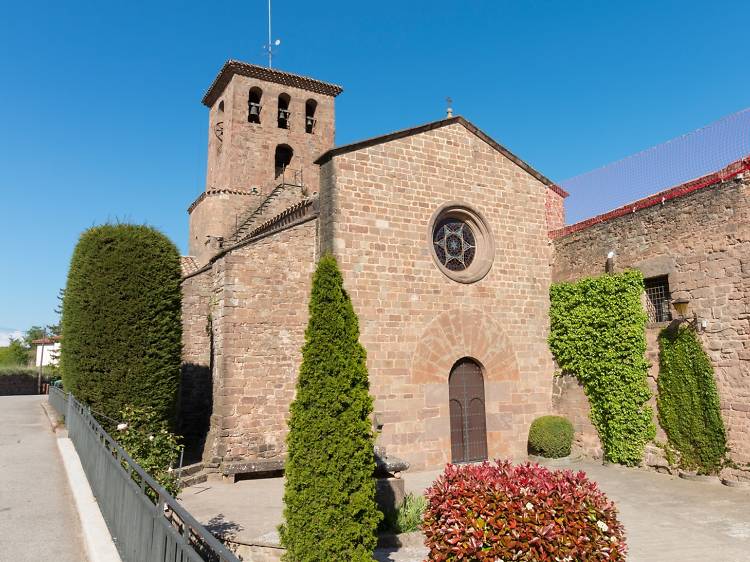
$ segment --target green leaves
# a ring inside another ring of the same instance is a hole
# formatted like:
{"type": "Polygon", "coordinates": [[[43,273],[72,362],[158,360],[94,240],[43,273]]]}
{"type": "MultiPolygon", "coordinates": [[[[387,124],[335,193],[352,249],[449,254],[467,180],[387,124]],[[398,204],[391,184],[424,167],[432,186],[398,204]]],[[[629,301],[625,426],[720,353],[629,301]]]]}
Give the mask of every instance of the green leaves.
{"type": "Polygon", "coordinates": [[[534,420],[530,426],[528,443],[530,452],[537,455],[548,458],[560,458],[570,455],[574,433],[574,429],[570,421],[562,416],[543,416],[534,420]]]}
{"type": "Polygon", "coordinates": [[[382,516],[375,505],[373,434],[369,417],[372,411],[365,352],[359,341],[358,321],[350,300],[344,289],[341,274],[333,256],[324,256],[320,260],[314,276],[302,362],[297,383],[296,397],[290,408],[289,433],[287,439],[288,454],[285,470],[285,523],[280,529],[282,543],[286,548],[286,560],[291,562],[371,561],[376,542],[376,528],[382,516]]]}
{"type": "Polygon", "coordinates": [[[91,228],[82,234],[72,256],[63,302],[62,328],[64,344],[60,353],[65,387],[95,410],[114,419],[126,405],[153,407],[162,419],[173,421],[181,365],[181,307],[179,255],[176,248],[167,237],[150,227],[124,224],[109,224],[91,228]]]}
{"type": "Polygon", "coordinates": [[[629,271],[622,274],[583,279],[574,283],[558,283],[551,286],[551,329],[549,344],[556,361],[563,371],[574,373],[582,384],[591,405],[591,419],[598,432],[607,460],[628,465],[638,464],[642,460],[644,446],[655,436],[652,409],[645,405],[651,395],[647,382],[648,363],[645,358],[646,345],[645,334],[646,315],[641,304],[643,278],[640,272],[629,271]]]}
{"type": "Polygon", "coordinates": [[[683,468],[699,471],[704,474],[716,473],[721,469],[727,450],[725,431],[720,410],[720,403],[712,366],[710,360],[692,329],[682,325],[678,330],[667,328],[659,334],[660,355],[660,370],[657,385],[658,392],[657,401],[659,420],[668,437],[670,443],[680,454],[680,463],[683,468]]]}
{"type": "Polygon", "coordinates": [[[126,451],[147,473],[161,484],[171,495],[176,496],[179,491],[179,481],[172,467],[179,457],[182,447],[178,442],[177,436],[170,432],[168,425],[152,407],[134,407],[128,406],[121,413],[120,418],[122,422],[113,435],[118,442],[126,451]]]}

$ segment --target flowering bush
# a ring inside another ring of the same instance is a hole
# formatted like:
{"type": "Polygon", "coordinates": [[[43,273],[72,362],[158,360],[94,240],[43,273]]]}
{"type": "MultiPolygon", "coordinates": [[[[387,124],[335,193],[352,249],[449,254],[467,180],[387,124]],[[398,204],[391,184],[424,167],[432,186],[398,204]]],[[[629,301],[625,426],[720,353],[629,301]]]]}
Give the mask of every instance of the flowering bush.
{"type": "Polygon", "coordinates": [[[438,562],[462,560],[499,561],[625,561],[626,546],[623,527],[617,520],[615,507],[583,472],[553,471],[535,464],[513,465],[507,461],[497,461],[493,464],[455,466],[450,464],[427,492],[428,502],[423,525],[430,561],[438,562]]]}
{"type": "Polygon", "coordinates": [[[127,406],[121,412],[121,418],[123,422],[117,425],[117,431],[114,436],[118,442],[125,450],[141,467],[146,472],[174,496],[179,492],[179,481],[172,467],[179,458],[183,446],[179,442],[179,437],[169,431],[168,425],[154,408],[127,406]]]}

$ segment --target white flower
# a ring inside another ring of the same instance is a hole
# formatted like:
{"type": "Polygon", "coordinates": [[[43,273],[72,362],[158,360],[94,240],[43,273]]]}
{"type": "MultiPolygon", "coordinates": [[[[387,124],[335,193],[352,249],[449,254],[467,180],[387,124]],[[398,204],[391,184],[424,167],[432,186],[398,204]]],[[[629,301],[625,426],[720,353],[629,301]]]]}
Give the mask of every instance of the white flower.
{"type": "Polygon", "coordinates": [[[148,441],[152,441],[154,440],[154,436],[152,435],[150,435],[148,439],[150,440],[148,441]]]}
{"type": "Polygon", "coordinates": [[[128,425],[127,423],[119,423],[117,426],[117,430],[119,431],[123,431],[127,429],[128,425]]]}
{"type": "Polygon", "coordinates": [[[531,502],[527,502],[526,507],[525,505],[526,510],[533,510],[533,504],[531,502]]]}
{"type": "Polygon", "coordinates": [[[608,527],[607,524],[602,521],[597,521],[597,526],[604,532],[608,531],[608,527]]]}

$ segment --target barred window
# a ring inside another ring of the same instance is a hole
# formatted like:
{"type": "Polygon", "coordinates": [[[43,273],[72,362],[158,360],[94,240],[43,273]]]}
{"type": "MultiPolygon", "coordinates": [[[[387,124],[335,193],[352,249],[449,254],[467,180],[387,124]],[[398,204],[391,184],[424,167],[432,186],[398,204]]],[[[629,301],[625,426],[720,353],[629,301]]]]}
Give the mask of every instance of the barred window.
{"type": "Polygon", "coordinates": [[[672,320],[670,305],[671,299],[668,281],[668,275],[656,277],[648,278],[644,280],[645,290],[647,298],[647,313],[649,318],[649,322],[666,322],[672,320]]]}

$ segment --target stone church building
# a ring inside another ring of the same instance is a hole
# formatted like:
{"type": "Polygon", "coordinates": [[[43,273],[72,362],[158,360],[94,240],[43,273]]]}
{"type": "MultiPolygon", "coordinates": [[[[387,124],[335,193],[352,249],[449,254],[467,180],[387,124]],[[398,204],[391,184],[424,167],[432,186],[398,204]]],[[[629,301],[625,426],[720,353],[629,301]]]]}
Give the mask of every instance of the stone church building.
{"type": "MultiPolygon", "coordinates": [[[[311,279],[318,258],[326,252],[336,256],[360,323],[361,341],[368,353],[368,366],[379,444],[417,469],[441,467],[444,463],[526,455],[528,428],[534,418],[560,408],[575,418],[576,388],[553,399],[554,364],[547,345],[550,282],[602,272],[609,244],[620,235],[609,232],[598,242],[596,231],[566,230],[563,203],[566,192],[462,117],[451,117],[344,146],[335,146],[335,99],[343,90],[331,83],[231,60],[224,65],[202,100],[209,110],[207,189],[190,205],[189,256],[183,257],[183,371],[180,421],[191,458],[230,473],[271,471],[283,467],[288,407],[293,398],[306,325],[311,279]]],[[[662,276],[682,266],[659,263],[661,246],[650,261],[662,276]]],[[[739,355],[745,362],[731,368],[742,381],[748,381],[747,355],[739,355]]],[[[736,428],[747,432],[748,415],[736,428]]]]}

